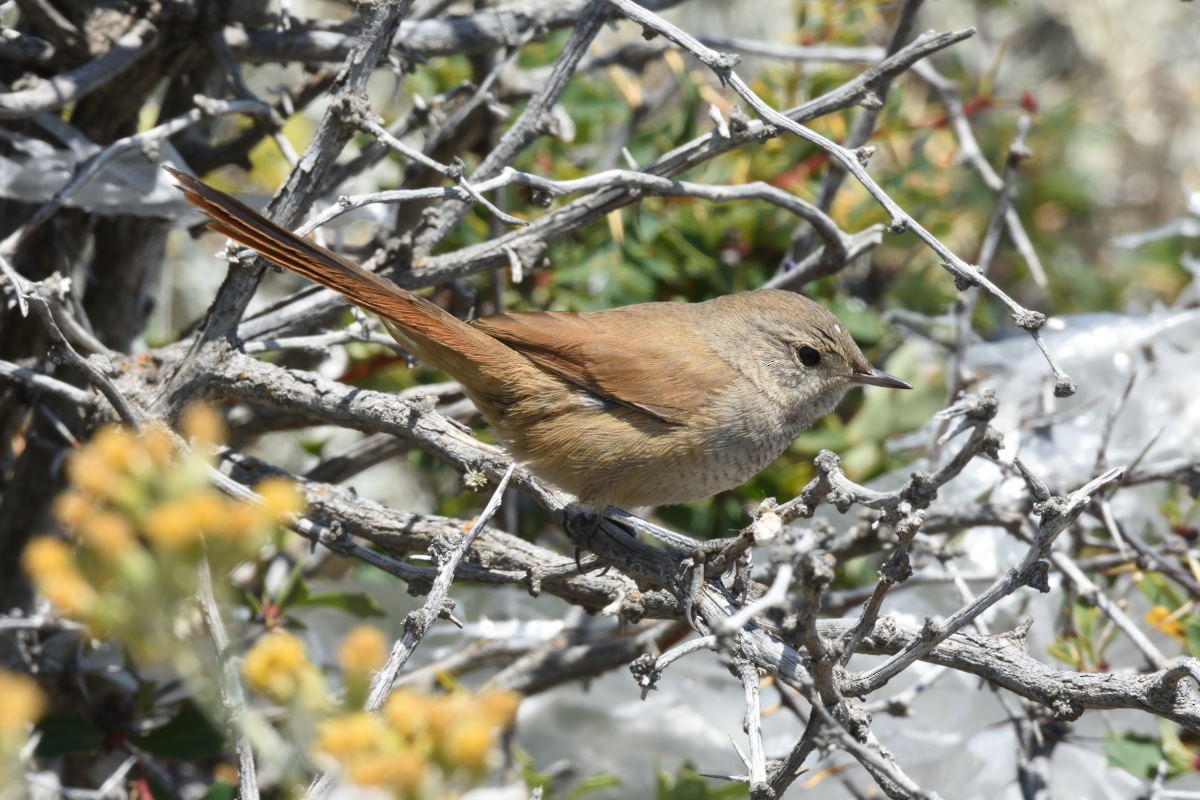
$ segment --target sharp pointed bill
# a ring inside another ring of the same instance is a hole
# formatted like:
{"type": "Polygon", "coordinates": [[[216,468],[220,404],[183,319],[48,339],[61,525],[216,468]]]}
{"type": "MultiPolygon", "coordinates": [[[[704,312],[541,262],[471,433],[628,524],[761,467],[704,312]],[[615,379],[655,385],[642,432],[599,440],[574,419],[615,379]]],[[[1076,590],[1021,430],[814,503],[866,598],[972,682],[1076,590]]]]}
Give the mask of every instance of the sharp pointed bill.
{"type": "Polygon", "coordinates": [[[856,372],[851,375],[850,382],[856,384],[877,386],[886,388],[905,389],[912,389],[911,385],[904,381],[880,370],[872,368],[867,372],[856,372]]]}

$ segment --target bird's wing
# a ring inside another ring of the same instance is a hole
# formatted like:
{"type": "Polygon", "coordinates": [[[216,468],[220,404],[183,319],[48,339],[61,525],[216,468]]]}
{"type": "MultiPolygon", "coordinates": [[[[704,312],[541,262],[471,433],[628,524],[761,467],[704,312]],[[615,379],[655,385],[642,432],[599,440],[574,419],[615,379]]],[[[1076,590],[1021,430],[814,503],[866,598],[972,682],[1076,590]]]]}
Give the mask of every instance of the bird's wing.
{"type": "Polygon", "coordinates": [[[528,358],[539,367],[591,393],[599,399],[635,408],[671,424],[687,424],[706,414],[706,401],[727,386],[736,374],[694,331],[694,312],[684,304],[656,303],[581,314],[561,312],[532,312],[507,314],[478,319],[470,323],[528,358]]]}

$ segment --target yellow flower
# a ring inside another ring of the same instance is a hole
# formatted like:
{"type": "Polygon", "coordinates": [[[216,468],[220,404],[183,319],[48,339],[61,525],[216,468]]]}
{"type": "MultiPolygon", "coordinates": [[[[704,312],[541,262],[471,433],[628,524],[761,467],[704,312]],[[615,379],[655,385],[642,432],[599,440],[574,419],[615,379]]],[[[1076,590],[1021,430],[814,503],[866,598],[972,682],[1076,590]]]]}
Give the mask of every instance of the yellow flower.
{"type": "Polygon", "coordinates": [[[248,502],[237,501],[228,504],[224,532],[227,536],[234,537],[258,534],[263,533],[264,524],[273,524],[273,520],[266,520],[261,509],[248,502]]]}
{"type": "Polygon", "coordinates": [[[188,515],[197,529],[207,534],[220,535],[225,534],[230,526],[230,513],[229,502],[214,489],[208,489],[197,493],[183,501],[188,515]]]}
{"type": "Polygon", "coordinates": [[[374,752],[385,739],[387,732],[381,719],[365,712],[356,712],[344,716],[332,718],[321,724],[318,732],[317,743],[320,750],[340,760],[344,760],[374,752]]]}
{"type": "Polygon", "coordinates": [[[22,556],[22,562],[25,572],[36,580],[54,574],[74,570],[74,557],[70,546],[61,539],[43,536],[32,539],[27,545],[22,556]]]}
{"type": "Polygon", "coordinates": [[[0,670],[0,697],[5,698],[0,705],[0,742],[15,739],[22,736],[27,726],[39,720],[46,708],[45,696],[34,680],[27,675],[12,673],[0,670]]]}
{"type": "Polygon", "coordinates": [[[37,537],[28,543],[22,557],[23,568],[32,579],[38,591],[47,598],[58,612],[77,619],[84,617],[93,607],[96,597],[91,587],[77,570],[71,548],[62,540],[49,537],[37,537]]]}
{"type": "Polygon", "coordinates": [[[143,432],[141,438],[144,450],[153,465],[160,468],[167,466],[174,458],[176,450],[174,441],[170,433],[158,424],[147,427],[143,432]]]}
{"type": "Polygon", "coordinates": [[[210,446],[224,443],[226,439],[226,431],[224,421],[218,412],[210,406],[202,403],[193,403],[183,413],[180,420],[180,425],[185,437],[200,446],[210,446]]]}
{"type": "Polygon", "coordinates": [[[260,638],[246,654],[243,666],[243,673],[250,685],[259,691],[281,702],[285,702],[293,698],[301,686],[304,671],[311,667],[303,642],[286,631],[273,631],[260,638]]]}
{"type": "Polygon", "coordinates": [[[55,609],[64,615],[76,619],[84,619],[96,604],[96,595],[92,588],[80,574],[72,568],[45,576],[36,580],[38,591],[43,594],[55,609]]]}
{"type": "Polygon", "coordinates": [[[383,716],[394,731],[409,739],[415,738],[426,730],[426,708],[437,701],[409,689],[398,689],[389,696],[383,707],[383,716]]]}
{"type": "Polygon", "coordinates": [[[452,724],[446,732],[440,749],[449,764],[461,766],[471,770],[479,770],[485,766],[494,746],[495,740],[495,728],[481,717],[476,716],[459,720],[452,724]]]}
{"type": "Polygon", "coordinates": [[[55,516],[62,525],[69,527],[76,526],[90,515],[95,512],[95,506],[86,495],[78,491],[69,490],[60,494],[54,502],[55,516]]]}
{"type": "Polygon", "coordinates": [[[264,480],[255,487],[255,491],[263,498],[263,509],[273,522],[283,521],[289,515],[301,512],[304,507],[304,499],[303,495],[293,482],[283,477],[272,477],[264,480]]]}
{"type": "Polygon", "coordinates": [[[426,727],[435,740],[441,743],[453,722],[472,712],[470,696],[464,693],[450,693],[429,698],[424,705],[424,718],[426,727]]]}
{"type": "Polygon", "coordinates": [[[123,516],[109,511],[99,511],[78,523],[77,532],[80,540],[107,559],[113,559],[125,552],[135,543],[136,539],[132,524],[123,516]]]}
{"type": "Polygon", "coordinates": [[[71,455],[67,462],[67,474],[73,486],[87,493],[103,499],[111,498],[121,484],[122,473],[113,467],[98,451],[84,448],[71,455]]]}
{"type": "Polygon", "coordinates": [[[1184,627],[1178,618],[1172,618],[1173,612],[1164,606],[1159,605],[1151,608],[1147,613],[1145,618],[1147,623],[1175,639],[1181,641],[1185,641],[1184,627]]]}
{"type": "Polygon", "coordinates": [[[120,472],[126,472],[139,453],[138,437],[129,430],[116,425],[109,425],[99,430],[87,446],[88,451],[95,455],[99,461],[120,472]]]}
{"type": "Polygon", "coordinates": [[[142,522],[142,529],[153,544],[168,549],[176,549],[194,543],[199,538],[200,530],[187,500],[165,502],[151,510],[142,522]]]}
{"type": "Polygon", "coordinates": [[[352,629],[342,642],[338,653],[339,663],[344,672],[359,679],[364,679],[384,664],[387,657],[387,643],[383,634],[380,630],[371,626],[361,625],[352,629]]]}
{"type": "Polygon", "coordinates": [[[362,786],[380,786],[405,794],[415,792],[421,785],[425,764],[424,759],[416,753],[408,750],[399,750],[391,753],[369,755],[355,760],[349,771],[349,777],[353,782],[362,786]]]}
{"type": "Polygon", "coordinates": [[[521,698],[520,693],[504,690],[484,690],[476,695],[476,702],[480,714],[492,724],[501,728],[507,728],[514,721],[521,698]]]}

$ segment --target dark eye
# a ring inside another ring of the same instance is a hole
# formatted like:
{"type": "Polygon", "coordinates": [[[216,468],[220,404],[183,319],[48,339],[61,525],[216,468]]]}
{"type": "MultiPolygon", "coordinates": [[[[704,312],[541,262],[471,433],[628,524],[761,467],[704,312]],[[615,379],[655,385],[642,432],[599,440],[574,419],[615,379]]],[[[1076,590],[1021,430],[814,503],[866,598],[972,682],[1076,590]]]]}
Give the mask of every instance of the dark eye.
{"type": "Polygon", "coordinates": [[[812,347],[807,345],[801,345],[796,351],[798,357],[802,364],[807,367],[814,367],[821,362],[821,353],[812,347]]]}

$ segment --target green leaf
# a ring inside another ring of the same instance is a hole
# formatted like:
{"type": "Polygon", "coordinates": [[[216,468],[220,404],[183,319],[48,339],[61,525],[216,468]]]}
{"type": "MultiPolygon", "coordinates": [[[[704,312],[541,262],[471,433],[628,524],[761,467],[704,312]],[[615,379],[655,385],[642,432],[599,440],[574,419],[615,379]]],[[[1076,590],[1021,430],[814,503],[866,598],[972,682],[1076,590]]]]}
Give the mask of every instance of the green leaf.
{"type": "Polygon", "coordinates": [[[65,755],[94,752],[100,748],[104,740],[103,732],[93,724],[91,720],[77,712],[46,714],[36,728],[42,734],[34,754],[40,758],[52,758],[65,755]]]}
{"type": "Polygon", "coordinates": [[[709,786],[707,798],[710,800],[740,800],[749,796],[749,788],[748,784],[742,782],[730,781],[713,786],[709,786]]]}
{"type": "Polygon", "coordinates": [[[302,439],[300,444],[305,453],[312,456],[319,457],[323,454],[323,451],[329,439],[302,439]]]}
{"type": "Polygon", "coordinates": [[[190,761],[219,755],[224,749],[226,735],[215,727],[210,719],[191,702],[182,704],[178,713],[168,722],[144,735],[130,737],[130,741],[148,752],[162,756],[190,761]]]}
{"type": "Polygon", "coordinates": [[[693,771],[685,767],[675,777],[665,776],[666,780],[660,781],[656,800],[704,800],[707,793],[707,783],[693,771]]]}
{"type": "Polygon", "coordinates": [[[1185,620],[1184,625],[1184,633],[1186,645],[1189,655],[1196,657],[1200,656],[1200,619],[1192,615],[1188,615],[1185,620]]]}
{"type": "Polygon", "coordinates": [[[1079,638],[1085,642],[1091,642],[1094,638],[1098,624],[1102,621],[1099,609],[1087,606],[1077,602],[1073,607],[1072,616],[1079,634],[1079,638]]]}
{"type": "Polygon", "coordinates": [[[674,777],[659,769],[657,777],[656,800],[732,800],[748,797],[748,786],[741,782],[726,782],[710,785],[707,779],[699,775],[690,764],[684,763],[674,777]]]}
{"type": "Polygon", "coordinates": [[[361,618],[386,616],[385,611],[371,595],[366,593],[335,592],[311,593],[306,584],[297,582],[293,591],[289,593],[288,606],[326,607],[341,610],[361,618]]]}
{"type": "Polygon", "coordinates": [[[577,800],[596,790],[620,786],[620,782],[615,776],[608,774],[599,774],[583,778],[571,791],[564,795],[563,800],[577,800]]]}
{"type": "Polygon", "coordinates": [[[1066,643],[1061,641],[1046,646],[1047,653],[1058,660],[1074,667],[1079,666],[1075,651],[1066,643]]]}
{"type": "Polygon", "coordinates": [[[220,781],[216,781],[210,788],[201,798],[201,800],[234,800],[237,794],[235,786],[220,781]]]}
{"type": "Polygon", "coordinates": [[[286,609],[298,603],[303,603],[309,596],[307,583],[304,581],[302,564],[297,563],[289,572],[280,590],[277,594],[275,601],[281,609],[286,609]]]}
{"type": "Polygon", "coordinates": [[[1153,778],[1162,757],[1162,750],[1158,740],[1128,733],[1124,734],[1113,733],[1107,736],[1104,743],[1104,749],[1109,762],[1113,766],[1123,769],[1136,776],[1145,779],[1153,778]]]}
{"type": "Polygon", "coordinates": [[[1171,610],[1178,609],[1185,601],[1180,593],[1170,582],[1166,577],[1159,573],[1148,572],[1138,584],[1138,588],[1152,606],[1163,606],[1171,610]]]}

